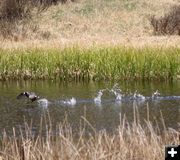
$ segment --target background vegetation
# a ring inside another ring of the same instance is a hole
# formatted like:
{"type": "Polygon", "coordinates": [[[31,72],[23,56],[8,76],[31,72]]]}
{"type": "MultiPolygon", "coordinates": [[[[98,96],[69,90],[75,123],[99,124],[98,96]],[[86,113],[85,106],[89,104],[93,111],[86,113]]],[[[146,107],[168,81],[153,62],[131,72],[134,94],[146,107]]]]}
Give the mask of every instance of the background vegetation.
{"type": "Polygon", "coordinates": [[[77,81],[92,80],[96,81],[103,80],[118,80],[122,79],[131,80],[171,80],[179,78],[180,72],[180,50],[177,48],[147,48],[137,49],[130,47],[101,47],[92,47],[88,49],[77,47],[69,47],[71,48],[57,49],[24,49],[17,49],[13,50],[3,49],[0,50],[0,80],[17,79],[57,79],[69,81],[73,80],[77,81]]]}
{"type": "Polygon", "coordinates": [[[32,32],[34,31],[35,33],[35,26],[34,24],[33,26],[31,21],[33,16],[36,17],[43,11],[47,9],[51,6],[53,5],[57,5],[60,2],[62,4],[67,2],[67,0],[2,0],[0,4],[0,32],[3,38],[9,38],[19,36],[18,34],[20,34],[25,38],[27,38],[27,35],[26,35],[28,31],[32,32]],[[18,33],[18,30],[21,29],[21,33],[18,33]]]}
{"type": "MultiPolygon", "coordinates": [[[[179,4],[178,0],[168,0],[170,1],[162,0],[149,1],[143,0],[85,0],[34,0],[2,0],[0,7],[0,23],[1,39],[5,39],[18,41],[31,40],[52,40],[63,44],[66,43],[75,43],[79,41],[87,43],[100,42],[109,42],[114,43],[121,42],[125,44],[131,41],[140,41],[139,37],[143,37],[141,41],[147,40],[151,43],[157,40],[150,38],[154,33],[158,35],[163,34],[179,34],[179,4]],[[176,7],[172,8],[174,6],[178,6],[176,7]]],[[[163,41],[161,37],[160,41],[163,41]]]]}
{"type": "Polygon", "coordinates": [[[172,7],[170,11],[164,15],[164,16],[157,19],[153,16],[151,19],[151,23],[154,29],[154,33],[156,34],[169,35],[174,35],[172,34],[180,35],[180,5],[178,5],[173,7],[172,7]]]}

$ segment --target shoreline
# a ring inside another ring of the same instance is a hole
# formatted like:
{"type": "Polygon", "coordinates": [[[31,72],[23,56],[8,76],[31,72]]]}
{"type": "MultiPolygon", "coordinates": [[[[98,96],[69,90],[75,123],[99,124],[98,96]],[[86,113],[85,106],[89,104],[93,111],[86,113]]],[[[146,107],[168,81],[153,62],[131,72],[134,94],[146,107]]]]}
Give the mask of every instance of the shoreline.
{"type": "Polygon", "coordinates": [[[99,39],[95,37],[85,38],[73,38],[75,39],[63,38],[58,39],[40,40],[37,39],[33,40],[21,40],[17,41],[11,40],[1,40],[0,43],[1,43],[0,48],[3,49],[13,49],[30,48],[28,49],[37,48],[66,48],[70,47],[77,46],[84,48],[99,47],[112,47],[117,46],[128,47],[139,48],[150,47],[159,48],[164,47],[162,48],[167,48],[171,47],[180,48],[180,36],[153,36],[135,37],[123,36],[125,37],[120,37],[116,36],[118,37],[106,37],[99,39]]]}

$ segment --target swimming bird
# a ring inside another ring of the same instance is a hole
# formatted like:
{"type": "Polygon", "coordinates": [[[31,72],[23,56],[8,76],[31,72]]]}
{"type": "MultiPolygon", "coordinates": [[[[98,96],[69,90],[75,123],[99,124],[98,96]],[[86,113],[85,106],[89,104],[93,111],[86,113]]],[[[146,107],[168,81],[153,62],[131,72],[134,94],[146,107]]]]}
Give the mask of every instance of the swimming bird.
{"type": "Polygon", "coordinates": [[[32,102],[38,100],[40,97],[35,94],[36,93],[30,92],[24,92],[20,93],[17,97],[17,99],[19,99],[25,97],[26,97],[32,101],[32,102]]]}
{"type": "Polygon", "coordinates": [[[152,99],[154,99],[161,95],[157,89],[152,95],[152,99]]]}

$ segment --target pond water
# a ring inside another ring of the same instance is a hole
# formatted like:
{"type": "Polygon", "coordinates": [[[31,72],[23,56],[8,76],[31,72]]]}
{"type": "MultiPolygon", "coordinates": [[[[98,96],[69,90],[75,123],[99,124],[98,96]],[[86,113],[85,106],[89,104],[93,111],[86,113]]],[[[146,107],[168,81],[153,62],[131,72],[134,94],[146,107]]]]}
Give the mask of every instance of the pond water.
{"type": "Polygon", "coordinates": [[[91,82],[87,83],[68,83],[48,81],[15,81],[11,82],[0,82],[0,134],[4,129],[11,134],[12,127],[17,127],[24,126],[25,121],[29,123],[31,122],[33,130],[36,131],[39,129],[40,121],[41,117],[48,114],[51,119],[51,121],[54,126],[58,123],[64,121],[66,116],[69,122],[73,127],[75,131],[78,128],[83,116],[90,122],[92,126],[98,130],[105,129],[111,133],[119,124],[119,116],[125,114],[129,122],[133,121],[134,106],[139,111],[139,116],[143,124],[143,119],[147,119],[147,111],[149,111],[149,118],[153,124],[157,124],[162,127],[161,117],[163,116],[166,126],[177,129],[179,127],[180,119],[180,81],[168,83],[157,82],[151,83],[146,82],[142,83],[136,82],[119,82],[116,84],[107,82],[95,83],[91,82]],[[16,99],[18,94],[25,91],[34,92],[41,97],[49,100],[31,102],[26,99],[28,98],[16,99]],[[157,89],[160,95],[152,97],[152,95],[157,89]]]}

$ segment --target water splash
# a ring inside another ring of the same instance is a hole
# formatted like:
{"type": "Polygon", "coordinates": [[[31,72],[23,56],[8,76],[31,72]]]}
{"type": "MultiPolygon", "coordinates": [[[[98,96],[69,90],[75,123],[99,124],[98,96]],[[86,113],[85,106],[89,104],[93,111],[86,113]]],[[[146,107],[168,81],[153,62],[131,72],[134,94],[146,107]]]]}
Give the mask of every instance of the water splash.
{"type": "Polygon", "coordinates": [[[112,87],[113,88],[109,91],[114,94],[116,98],[115,97],[115,101],[121,101],[122,99],[123,94],[122,96],[122,90],[119,88],[117,83],[112,87]]]}
{"type": "Polygon", "coordinates": [[[71,99],[68,99],[60,101],[61,103],[61,104],[69,106],[74,106],[78,103],[77,102],[76,98],[72,97],[71,99]]]}
{"type": "Polygon", "coordinates": [[[157,89],[152,95],[152,99],[156,99],[161,95],[157,89]]]}
{"type": "Polygon", "coordinates": [[[100,104],[101,102],[101,98],[103,94],[103,92],[106,90],[100,90],[97,95],[94,99],[94,101],[96,104],[100,104]]]}
{"type": "MultiPolygon", "coordinates": [[[[121,103],[128,102],[128,101],[131,102],[133,101],[133,103],[136,102],[138,103],[138,106],[141,102],[142,104],[146,101],[153,100],[151,101],[169,100],[175,100],[180,99],[180,96],[161,96],[161,95],[158,90],[157,90],[150,95],[151,96],[145,96],[139,93],[137,90],[133,93],[130,91],[123,92],[118,86],[116,83],[111,89],[107,89],[109,88],[99,90],[95,98],[92,99],[88,101],[87,100],[79,101],[78,102],[78,104],[83,103],[95,103],[95,105],[100,106],[102,105],[102,96],[104,96],[104,99],[103,99],[105,103],[111,103],[113,102],[121,104],[121,103]],[[116,97],[112,99],[112,94],[116,97]],[[104,95],[105,93],[105,97],[104,95]]],[[[77,102],[76,98],[73,97],[68,99],[63,100],[59,100],[52,102],[50,102],[46,99],[41,99],[37,101],[39,106],[46,108],[48,107],[50,103],[53,104],[53,103],[58,105],[69,106],[75,106],[77,103],[77,102]]]]}
{"type": "Polygon", "coordinates": [[[42,108],[47,108],[50,102],[46,99],[45,98],[37,100],[39,106],[44,107],[42,108]]]}
{"type": "Polygon", "coordinates": [[[137,92],[137,90],[136,90],[133,95],[133,99],[136,100],[145,100],[145,96],[142,95],[137,92]]]}
{"type": "Polygon", "coordinates": [[[77,102],[75,98],[73,97],[68,101],[69,103],[69,104],[73,106],[76,105],[77,102]]]}
{"type": "Polygon", "coordinates": [[[121,91],[120,89],[116,90],[115,89],[111,89],[110,92],[111,92],[115,95],[116,99],[115,100],[117,101],[121,101],[122,100],[122,96],[121,91]]]}

